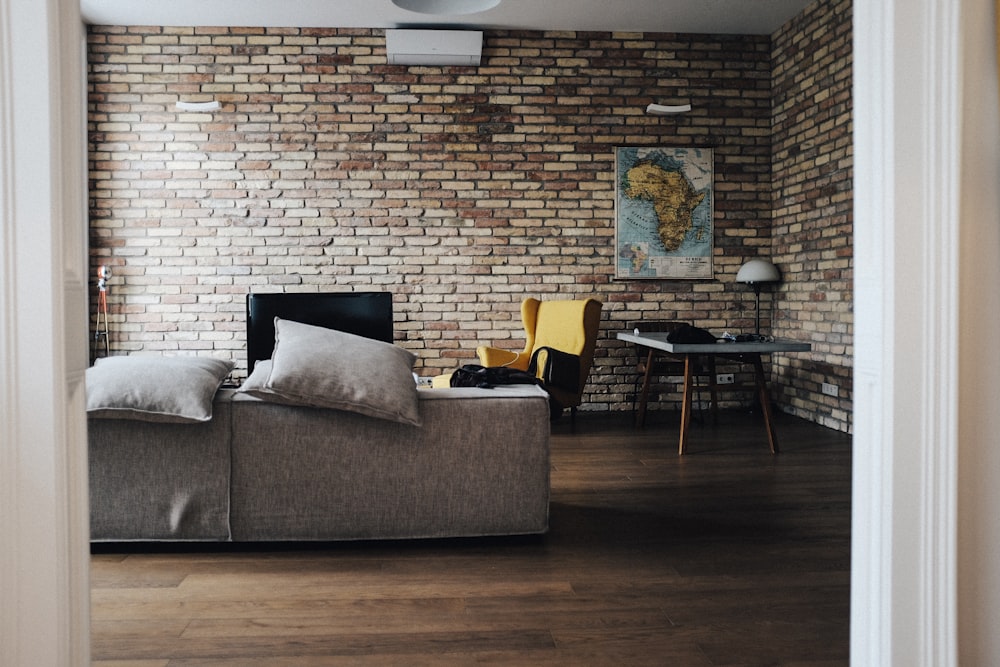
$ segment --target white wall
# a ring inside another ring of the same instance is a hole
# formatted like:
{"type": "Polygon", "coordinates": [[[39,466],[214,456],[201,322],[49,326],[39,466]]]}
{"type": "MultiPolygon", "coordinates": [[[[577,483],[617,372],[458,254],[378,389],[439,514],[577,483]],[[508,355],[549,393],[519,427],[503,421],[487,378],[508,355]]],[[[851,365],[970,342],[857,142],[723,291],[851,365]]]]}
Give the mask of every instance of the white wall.
{"type": "Polygon", "coordinates": [[[959,584],[958,601],[960,660],[962,665],[991,665],[1000,662],[1000,632],[996,631],[1000,613],[1000,355],[994,342],[1000,329],[1000,121],[994,29],[994,8],[992,0],[967,0],[963,3],[964,53],[961,182],[961,274],[959,424],[959,584]]]}
{"type": "Polygon", "coordinates": [[[25,666],[85,665],[89,663],[88,527],[83,373],[87,365],[87,318],[85,151],[83,40],[78,4],[72,0],[0,0],[0,380],[0,665],[25,666]]]}

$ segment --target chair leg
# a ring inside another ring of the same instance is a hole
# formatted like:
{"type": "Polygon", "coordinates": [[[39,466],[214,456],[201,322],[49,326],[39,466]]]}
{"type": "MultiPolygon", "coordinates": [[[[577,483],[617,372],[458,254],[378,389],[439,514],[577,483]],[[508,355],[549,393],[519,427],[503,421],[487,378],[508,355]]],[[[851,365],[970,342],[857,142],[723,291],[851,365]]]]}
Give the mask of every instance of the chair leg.
{"type": "Polygon", "coordinates": [[[716,363],[715,358],[710,356],[709,359],[709,378],[710,406],[710,411],[713,419],[713,423],[718,424],[718,403],[717,394],[718,390],[716,370],[716,363]]]}
{"type": "MultiPolygon", "coordinates": [[[[701,357],[695,357],[691,360],[694,365],[692,380],[696,411],[692,409],[692,417],[695,422],[700,425],[704,425],[706,422],[704,415],[705,411],[705,405],[704,394],[706,387],[709,391],[712,403],[709,405],[714,405],[714,380],[710,377],[707,382],[707,387],[703,378],[706,368],[702,361],[701,357]]],[[[709,362],[714,364],[714,360],[709,362]]]]}
{"type": "Polygon", "coordinates": [[[642,386],[641,393],[638,404],[638,412],[635,416],[635,425],[639,428],[643,428],[644,424],[652,373],[655,350],[650,347],[646,360],[645,370],[642,379],[642,386]]]}

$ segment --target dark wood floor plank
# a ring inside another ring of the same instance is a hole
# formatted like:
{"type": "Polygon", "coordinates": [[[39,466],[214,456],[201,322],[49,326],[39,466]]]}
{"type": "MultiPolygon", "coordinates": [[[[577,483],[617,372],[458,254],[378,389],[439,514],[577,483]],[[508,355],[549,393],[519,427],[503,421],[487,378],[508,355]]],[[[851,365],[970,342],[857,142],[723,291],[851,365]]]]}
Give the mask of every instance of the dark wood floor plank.
{"type": "Polygon", "coordinates": [[[498,539],[295,545],[116,545],[95,547],[92,563],[93,664],[120,667],[374,665],[677,665],[683,667],[762,665],[825,667],[847,664],[850,572],[850,437],[782,414],[776,418],[783,453],[772,457],[757,415],[724,412],[718,424],[693,425],[688,456],[676,456],[676,414],[651,414],[644,430],[633,429],[629,415],[579,415],[574,426],[567,418],[553,424],[551,531],[545,536],[498,539]]]}
{"type": "Polygon", "coordinates": [[[103,659],[114,658],[116,653],[128,658],[153,659],[190,659],[277,658],[297,656],[352,656],[356,655],[413,653],[435,655],[477,650],[484,651],[517,651],[550,649],[554,646],[551,634],[545,631],[524,631],[448,632],[426,633],[419,632],[397,633],[384,632],[339,634],[331,627],[331,632],[324,634],[308,634],[283,637],[223,636],[199,637],[180,642],[151,637],[126,639],[118,638],[112,644],[96,639],[94,649],[103,659]]]}

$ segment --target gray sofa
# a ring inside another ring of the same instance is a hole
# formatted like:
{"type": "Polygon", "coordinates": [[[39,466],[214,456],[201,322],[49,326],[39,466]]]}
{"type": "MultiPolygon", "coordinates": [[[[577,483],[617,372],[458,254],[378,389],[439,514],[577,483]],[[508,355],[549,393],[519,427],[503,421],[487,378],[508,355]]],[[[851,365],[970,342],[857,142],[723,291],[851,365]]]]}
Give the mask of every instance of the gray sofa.
{"type": "Polygon", "coordinates": [[[418,390],[419,425],[405,424],[343,410],[280,404],[223,387],[214,397],[210,419],[196,423],[168,423],[121,418],[107,414],[89,419],[91,539],[98,542],[147,541],[252,541],[353,540],[537,534],[547,530],[549,498],[549,410],[547,393],[532,385],[418,390]]]}

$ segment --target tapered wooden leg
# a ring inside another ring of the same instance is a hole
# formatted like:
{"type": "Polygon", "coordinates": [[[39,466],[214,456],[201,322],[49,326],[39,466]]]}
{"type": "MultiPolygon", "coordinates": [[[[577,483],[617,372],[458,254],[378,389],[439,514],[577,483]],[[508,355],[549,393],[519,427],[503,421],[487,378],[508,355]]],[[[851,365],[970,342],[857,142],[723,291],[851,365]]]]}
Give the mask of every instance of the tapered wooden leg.
{"type": "Polygon", "coordinates": [[[755,371],[755,377],[759,399],[763,415],[771,453],[776,454],[780,451],[773,422],[771,406],[767,386],[766,380],[760,355],[753,355],[752,361],[755,371]]]}
{"type": "Polygon", "coordinates": [[[693,382],[695,359],[694,355],[687,354],[684,358],[684,375],[682,401],[682,409],[678,453],[680,455],[684,455],[686,447],[686,438],[691,419],[693,392],[694,391],[693,382]]]}

